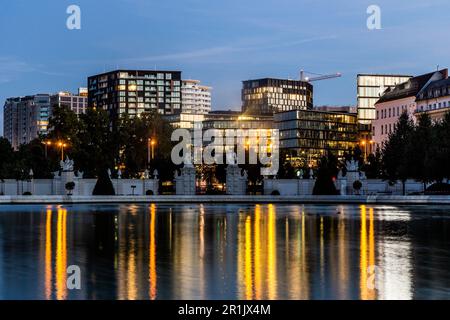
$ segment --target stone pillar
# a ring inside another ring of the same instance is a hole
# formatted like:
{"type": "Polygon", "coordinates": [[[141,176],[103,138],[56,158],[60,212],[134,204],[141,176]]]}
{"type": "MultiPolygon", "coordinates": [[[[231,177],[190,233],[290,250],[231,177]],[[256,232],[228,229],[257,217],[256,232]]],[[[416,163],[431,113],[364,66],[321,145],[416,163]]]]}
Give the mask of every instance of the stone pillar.
{"type": "Polygon", "coordinates": [[[228,195],[245,195],[247,191],[247,172],[242,173],[242,169],[239,168],[238,165],[228,165],[226,172],[226,189],[228,195]]]}
{"type": "Polygon", "coordinates": [[[66,184],[69,182],[75,182],[74,179],[73,160],[71,160],[67,157],[65,161],[61,161],[60,164],[62,171],[60,177],[60,188],[58,191],[58,195],[66,195],[69,193],[66,189],[66,184]]]}
{"type": "Polygon", "coordinates": [[[189,164],[185,164],[183,168],[181,168],[181,175],[176,170],[175,175],[176,195],[196,195],[196,172],[195,168],[192,164],[188,163],[189,164]]]}

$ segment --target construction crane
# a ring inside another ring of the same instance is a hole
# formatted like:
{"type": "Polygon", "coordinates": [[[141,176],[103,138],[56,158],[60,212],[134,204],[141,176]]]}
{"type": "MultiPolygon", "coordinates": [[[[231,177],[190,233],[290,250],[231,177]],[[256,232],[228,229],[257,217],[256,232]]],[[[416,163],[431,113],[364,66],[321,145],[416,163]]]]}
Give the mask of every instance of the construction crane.
{"type": "Polygon", "coordinates": [[[309,72],[302,70],[301,69],[300,75],[300,79],[301,81],[310,82],[324,80],[343,77],[341,73],[339,73],[327,75],[318,74],[309,72]],[[315,77],[306,77],[305,74],[308,74],[315,75],[315,77]]]}

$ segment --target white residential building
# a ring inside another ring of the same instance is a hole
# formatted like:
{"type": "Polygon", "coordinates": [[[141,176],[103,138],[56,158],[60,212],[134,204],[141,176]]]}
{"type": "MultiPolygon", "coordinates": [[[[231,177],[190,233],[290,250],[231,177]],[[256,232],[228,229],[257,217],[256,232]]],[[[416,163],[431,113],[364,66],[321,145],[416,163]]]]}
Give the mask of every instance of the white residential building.
{"type": "Polygon", "coordinates": [[[448,78],[448,69],[442,70],[414,77],[405,82],[398,85],[393,88],[387,89],[375,105],[376,113],[376,119],[372,121],[372,135],[374,143],[377,148],[382,148],[384,142],[389,138],[389,134],[393,132],[400,116],[403,112],[407,112],[413,121],[417,120],[414,116],[417,109],[416,97],[427,87],[434,82],[448,78]]]}
{"type": "Polygon", "coordinates": [[[196,80],[183,80],[181,89],[182,93],[182,113],[201,114],[208,114],[211,110],[211,87],[200,85],[200,81],[196,80]]]}

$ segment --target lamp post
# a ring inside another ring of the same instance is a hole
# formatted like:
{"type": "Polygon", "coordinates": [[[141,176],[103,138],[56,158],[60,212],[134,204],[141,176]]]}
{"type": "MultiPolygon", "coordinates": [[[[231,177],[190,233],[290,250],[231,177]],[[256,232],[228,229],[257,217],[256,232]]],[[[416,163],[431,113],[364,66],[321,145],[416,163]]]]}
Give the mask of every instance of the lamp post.
{"type": "Polygon", "coordinates": [[[364,162],[368,161],[367,160],[367,140],[362,140],[361,143],[362,147],[363,145],[364,151],[364,162]]]}
{"type": "Polygon", "coordinates": [[[61,141],[58,144],[58,145],[61,149],[61,161],[64,161],[64,149],[67,145],[67,144],[61,141]]]}
{"type": "Polygon", "coordinates": [[[48,146],[51,146],[52,142],[50,141],[45,141],[43,142],[45,149],[45,157],[47,160],[48,156],[48,146]]]}

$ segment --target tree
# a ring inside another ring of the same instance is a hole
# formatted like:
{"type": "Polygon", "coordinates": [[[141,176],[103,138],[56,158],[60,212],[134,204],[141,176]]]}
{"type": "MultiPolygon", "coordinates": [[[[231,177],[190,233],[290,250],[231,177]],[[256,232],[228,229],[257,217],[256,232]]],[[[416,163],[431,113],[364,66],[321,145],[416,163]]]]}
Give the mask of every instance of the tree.
{"type": "Polygon", "coordinates": [[[381,165],[382,158],[381,151],[378,147],[374,155],[373,153],[369,154],[367,164],[364,165],[363,170],[366,174],[367,178],[371,179],[375,179],[380,177],[381,165]]]}
{"type": "Polygon", "coordinates": [[[110,128],[110,123],[108,115],[105,110],[89,108],[85,114],[80,115],[79,134],[78,143],[73,146],[74,161],[77,168],[85,173],[85,177],[99,177],[100,173],[109,169],[113,169],[115,165],[115,159],[118,152],[119,145],[115,138],[114,133],[110,128]]]}
{"type": "Polygon", "coordinates": [[[313,195],[337,195],[338,193],[334,183],[338,170],[338,162],[336,157],[332,153],[328,151],[328,155],[321,158],[318,169],[317,174],[317,178],[314,187],[313,191],[313,195]]]}
{"type": "Polygon", "coordinates": [[[384,178],[395,184],[399,179],[403,185],[403,194],[406,194],[406,181],[410,176],[410,172],[409,167],[411,162],[408,158],[408,154],[407,150],[409,141],[414,128],[413,124],[407,113],[403,112],[395,126],[394,131],[389,136],[388,140],[383,144],[382,153],[382,167],[384,178]]]}
{"type": "Polygon", "coordinates": [[[93,191],[93,195],[98,196],[102,196],[115,195],[115,191],[111,180],[106,169],[102,169],[99,173],[98,179],[95,186],[93,191]]]}
{"type": "Polygon", "coordinates": [[[442,121],[434,126],[432,141],[433,140],[432,148],[433,146],[433,162],[430,166],[434,169],[433,172],[433,176],[436,178],[437,182],[442,182],[445,178],[450,180],[450,165],[449,167],[450,159],[450,112],[447,112],[444,117],[442,121]]]}
{"type": "Polygon", "coordinates": [[[433,181],[436,176],[433,167],[433,162],[435,157],[433,145],[433,125],[430,116],[426,113],[422,113],[419,117],[417,126],[415,126],[411,133],[406,146],[406,155],[405,160],[408,164],[408,172],[410,176],[418,181],[421,181],[424,185],[424,191],[426,188],[426,183],[433,181]]]}
{"type": "Polygon", "coordinates": [[[0,137],[0,182],[3,180],[11,177],[12,168],[14,164],[14,151],[10,143],[6,138],[0,137]]]}

